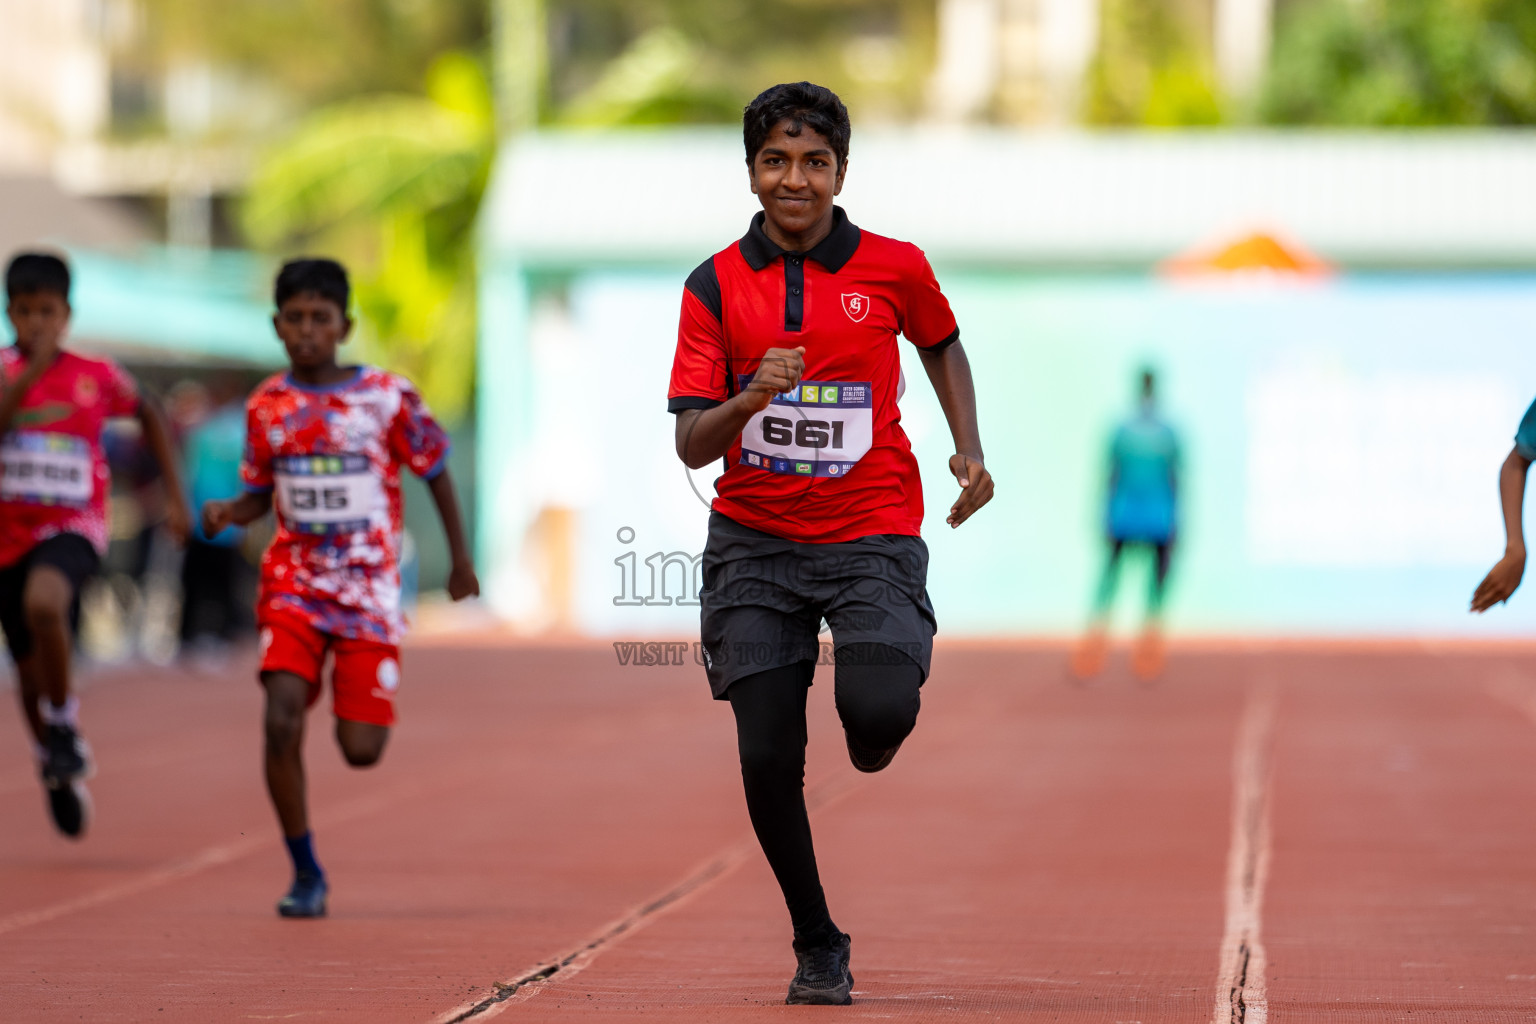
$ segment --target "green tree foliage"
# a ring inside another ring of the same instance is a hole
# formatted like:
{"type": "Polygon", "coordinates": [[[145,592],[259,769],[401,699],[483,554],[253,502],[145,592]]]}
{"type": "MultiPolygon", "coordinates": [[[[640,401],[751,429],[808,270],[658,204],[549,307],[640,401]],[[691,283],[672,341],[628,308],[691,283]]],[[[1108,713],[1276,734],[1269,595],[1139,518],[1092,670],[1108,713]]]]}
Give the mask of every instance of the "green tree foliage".
{"type": "Polygon", "coordinates": [[[479,62],[463,53],[440,56],[427,76],[426,95],[386,94],[354,98],[313,112],[267,152],[254,171],[243,211],[243,227],[254,244],[270,251],[320,251],[342,259],[354,274],[364,356],[411,376],[440,415],[452,422],[467,410],[473,387],[476,282],[473,229],[495,148],[490,92],[479,62]]]}
{"type": "Polygon", "coordinates": [[[473,231],[495,148],[490,96],[478,57],[487,43],[490,7],[486,0],[141,0],[142,21],[135,43],[137,64],[165,69],[184,62],[207,63],[263,88],[288,112],[277,134],[255,140],[261,150],[239,212],[240,226],[251,245],[276,256],[316,252],[337,257],[353,272],[358,317],[357,356],[406,374],[416,381],[438,414],[452,422],[467,412],[472,394],[476,319],[473,231]]]}
{"type": "MultiPolygon", "coordinates": [[[[917,112],[932,56],[935,0],[595,0],[545,0],[549,79],[543,118],[548,122],[589,124],[728,123],[738,118],[743,104],[769,83],[810,78],[838,90],[855,107],[896,114],[917,112]]],[[[322,105],[356,95],[415,91],[434,59],[448,51],[484,52],[488,39],[495,0],[143,0],[143,25],[134,45],[139,60],[164,64],[181,58],[202,58],[270,84],[301,106],[322,105]]]]}
{"type": "Polygon", "coordinates": [[[446,51],[479,49],[487,35],[488,0],[164,0],[139,0],[143,13],[142,50],[162,62],[191,57],[207,59],[270,84],[304,105],[324,104],[352,96],[384,92],[418,92],[427,69],[446,51]]]}
{"type": "Polygon", "coordinates": [[[743,106],[764,87],[781,81],[814,80],[839,92],[857,114],[905,116],[918,112],[932,56],[934,0],[664,0],[552,0],[548,5],[551,74],[547,120],[571,124],[737,123],[743,106]]]}
{"type": "Polygon", "coordinates": [[[1100,46],[1089,70],[1083,114],[1086,123],[1107,126],[1145,126],[1168,127],[1220,124],[1223,116],[1209,49],[1209,7],[1186,0],[1102,0],[1100,46]]]}
{"type": "MultiPolygon", "coordinates": [[[[144,18],[136,45],[141,64],[205,62],[266,86],[294,113],[279,136],[267,140],[241,209],[241,225],[251,244],[274,255],[320,251],[341,258],[354,272],[363,356],[415,378],[439,413],[450,420],[467,411],[473,388],[476,274],[473,231],[496,143],[485,74],[493,0],[141,0],[144,18]]],[[[904,113],[916,109],[931,53],[932,0],[616,0],[545,0],[548,81],[540,112],[544,123],[586,126],[737,122],[744,103],[771,82],[813,78],[837,89],[857,108],[904,113]]]]}
{"type": "Polygon", "coordinates": [[[1358,126],[1512,125],[1536,123],[1536,1],[1516,0],[1300,0],[1282,14],[1262,105],[1262,118],[1274,124],[1358,126]]]}

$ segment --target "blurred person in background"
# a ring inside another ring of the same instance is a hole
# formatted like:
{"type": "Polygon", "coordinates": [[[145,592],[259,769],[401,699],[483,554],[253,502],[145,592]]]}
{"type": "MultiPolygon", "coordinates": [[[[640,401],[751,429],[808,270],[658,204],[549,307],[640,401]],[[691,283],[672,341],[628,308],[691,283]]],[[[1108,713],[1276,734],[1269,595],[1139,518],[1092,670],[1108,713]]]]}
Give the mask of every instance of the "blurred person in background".
{"type": "Polygon", "coordinates": [[[1072,671],[1080,679],[1090,678],[1102,669],[1108,650],[1108,626],[1122,559],[1127,546],[1148,549],[1154,557],[1145,624],[1132,656],[1132,668],[1141,679],[1152,679],[1161,671],[1163,659],[1162,612],[1177,524],[1177,497],[1182,458],[1178,436],[1158,410],[1155,372],[1149,368],[1141,372],[1137,410],[1114,431],[1109,454],[1108,498],[1105,519],[1109,553],[1098,587],[1089,630],[1073,657],[1072,671]]]}
{"type": "Polygon", "coordinates": [[[166,392],[164,402],[167,417],[178,448],[185,452],[187,439],[193,430],[207,420],[213,408],[209,390],[200,380],[188,378],[176,382],[166,392]]]}
{"type": "Polygon", "coordinates": [[[302,745],[308,709],[320,699],[328,661],[337,742],[349,766],[367,768],[379,763],[396,720],[395,699],[401,680],[398,645],[404,629],[400,607],[399,557],[404,517],[399,474],[404,467],[426,480],[446,533],[452,564],[446,588],[454,601],[480,593],[446,459],[451,443],[409,380],[373,367],[338,363],[338,349],[351,333],[350,284],[344,267],[330,259],[300,259],[284,264],[274,284],[274,325],[292,367],[258,385],[247,406],[241,497],[210,501],[202,507],[203,535],[216,538],[228,527],[249,525],[275,509],[278,529],[263,558],[257,606],[262,660],[258,677],[266,693],[264,769],[269,792],[294,869],[293,883],[276,908],[286,918],[324,917],[329,884],[313,849],[302,745]]]}
{"type": "Polygon", "coordinates": [[[0,622],[20,680],[19,692],[55,825],[66,837],[79,838],[89,826],[91,803],[83,784],[95,769],[89,747],[79,734],[79,699],[71,691],[73,636],[78,620],[80,586],[97,570],[107,547],[110,474],[102,448],[103,427],[109,418],[135,417],[164,477],[168,526],[182,540],[191,526],[169,432],[155,404],[141,396],[135,380],[110,359],[85,357],[64,348],[71,316],[69,268],[54,255],[23,253],[13,259],[6,270],[7,313],[15,335],[15,344],[0,350],[0,595],[0,622]]]}
{"type": "MultiPolygon", "coordinates": [[[[86,607],[83,648],[92,658],[113,662],[139,657],[164,665],[174,652],[174,633],[179,584],[176,578],[179,555],[162,530],[168,521],[162,471],[139,423],[130,420],[111,423],[103,433],[103,449],[112,473],[114,487],[109,524],[110,545],[100,569],[100,584],[93,583],[86,607]]],[[[167,427],[174,447],[177,435],[173,394],[166,408],[167,427]]]]}
{"type": "MultiPolygon", "coordinates": [[[[130,421],[110,424],[103,434],[103,449],[122,498],[132,504],[127,508],[120,503],[114,507],[113,538],[121,541],[122,551],[109,561],[111,568],[124,574],[136,584],[141,584],[154,559],[155,535],[165,516],[165,504],[160,488],[161,472],[139,426],[130,421]]],[[[173,442],[176,438],[174,416],[168,408],[167,418],[173,442]]]]}
{"type": "MultiPolygon", "coordinates": [[[[244,595],[251,590],[253,571],[243,552],[244,529],[232,525],[209,537],[198,522],[188,543],[181,571],[182,599],[179,635],[183,653],[198,657],[217,656],[255,631],[254,612],[244,595]]],[[[195,382],[184,382],[200,394],[187,396],[187,418],[180,421],[189,495],[195,508],[241,489],[240,468],[246,433],[244,381],[232,372],[217,373],[206,388],[195,382]]]]}

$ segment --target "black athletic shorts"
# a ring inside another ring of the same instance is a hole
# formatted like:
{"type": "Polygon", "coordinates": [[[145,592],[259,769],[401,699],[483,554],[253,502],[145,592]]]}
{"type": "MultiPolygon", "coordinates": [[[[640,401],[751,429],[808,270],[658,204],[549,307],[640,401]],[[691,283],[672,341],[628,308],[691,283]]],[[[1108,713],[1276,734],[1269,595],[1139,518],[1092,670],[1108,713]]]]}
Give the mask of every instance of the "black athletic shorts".
{"type": "Polygon", "coordinates": [[[61,571],[71,583],[74,593],[70,613],[71,629],[78,627],[80,589],[86,580],[96,573],[100,564],[100,557],[91,542],[78,534],[62,533],[46,539],[32,548],[17,561],[0,569],[0,625],[13,659],[19,662],[32,652],[32,636],[26,623],[23,607],[23,594],[30,571],[36,566],[46,565],[61,571]]]}
{"type": "Polygon", "coordinates": [[[739,678],[806,660],[827,661],[818,628],[825,617],[836,649],[848,644],[877,644],[892,648],[892,656],[916,663],[927,678],[937,620],[926,590],[928,551],[920,536],[874,535],[846,542],[813,544],[791,541],[743,525],[718,512],[712,512],[702,564],[701,615],[703,658],[714,698],[726,700],[726,689],[739,678]]]}

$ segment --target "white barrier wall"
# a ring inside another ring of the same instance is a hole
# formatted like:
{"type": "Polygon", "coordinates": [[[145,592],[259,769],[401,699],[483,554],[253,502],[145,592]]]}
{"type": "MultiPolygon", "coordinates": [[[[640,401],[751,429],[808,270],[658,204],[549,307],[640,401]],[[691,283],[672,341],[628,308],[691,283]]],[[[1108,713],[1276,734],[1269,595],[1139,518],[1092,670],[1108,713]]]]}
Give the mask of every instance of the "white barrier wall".
{"type": "MultiPolygon", "coordinates": [[[[1536,138],[1521,133],[1399,136],[856,136],[845,204],[854,222],[925,246],[956,309],[976,372],[989,464],[999,481],[997,502],[959,532],[941,523],[954,489],[943,473],[950,440],[915,357],[902,413],[925,470],[933,596],[946,633],[1069,632],[1081,626],[1103,553],[1099,521],[1106,434],[1130,402],[1135,370],[1149,360],[1162,370],[1167,408],[1183,430],[1189,466],[1170,620],[1176,630],[1230,634],[1521,632],[1523,599],[1481,620],[1464,613],[1472,587],[1501,550],[1495,474],[1536,385],[1536,276],[1518,271],[1349,273],[1319,285],[1174,286],[1146,270],[1151,261],[1224,231],[1279,225],[1327,257],[1381,265],[1536,264],[1536,138]],[[913,169],[938,167],[943,181],[914,190],[913,169]]],[[[480,551],[494,608],[533,629],[560,626],[603,635],[674,636],[697,628],[688,563],[702,546],[710,472],[689,475],[675,458],[665,395],[683,279],[699,260],[741,234],[753,209],[737,137],[721,131],[531,138],[505,159],[487,211],[480,366],[480,551]],[[655,203],[612,186],[617,166],[648,166],[687,189],[655,203]]],[[[1142,594],[1131,573],[1123,588],[1127,616],[1142,594]]]]}
{"type": "MultiPolygon", "coordinates": [[[[1146,362],[1159,367],[1167,410],[1183,434],[1188,470],[1170,622],[1185,631],[1232,633],[1464,633],[1523,629],[1522,601],[1481,621],[1464,613],[1471,589],[1502,549],[1495,476],[1522,412],[1536,392],[1536,277],[1377,277],[1298,287],[1189,288],[1140,277],[1058,278],[950,273],[939,267],[975,370],[988,463],[999,483],[996,501],[958,532],[942,524],[955,488],[944,472],[950,438],[919,364],[909,349],[903,417],[924,471],[934,599],[946,632],[1070,631],[1082,622],[1102,555],[1100,516],[1106,435],[1131,402],[1135,371],[1146,362]]],[[[569,282],[566,304],[534,312],[534,375],[525,396],[535,428],[526,455],[508,470],[496,505],[481,512],[494,544],[516,545],[512,524],[532,522],[542,504],[571,510],[572,624],[592,634],[669,635],[697,625],[689,560],[701,550],[713,469],[690,474],[676,458],[665,398],[683,270],[592,272],[569,282]]],[[[1142,601],[1132,573],[1123,593],[1128,610],[1142,601]]],[[[499,597],[509,614],[530,612],[499,597]]],[[[492,588],[511,585],[498,569],[492,588]]]]}

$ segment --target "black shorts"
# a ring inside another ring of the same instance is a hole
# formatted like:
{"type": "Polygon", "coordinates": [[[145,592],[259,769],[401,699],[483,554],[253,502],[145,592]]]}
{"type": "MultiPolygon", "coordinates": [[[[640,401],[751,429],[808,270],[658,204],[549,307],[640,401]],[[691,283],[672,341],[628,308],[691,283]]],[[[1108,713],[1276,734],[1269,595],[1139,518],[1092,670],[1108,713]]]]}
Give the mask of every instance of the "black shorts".
{"type": "Polygon", "coordinates": [[[40,542],[13,564],[0,568],[0,625],[13,659],[19,663],[32,652],[32,636],[25,620],[23,597],[28,576],[34,567],[47,565],[63,573],[70,582],[74,593],[70,613],[72,631],[78,624],[80,590],[85,581],[97,572],[101,559],[91,542],[78,534],[62,533],[40,542]]]}
{"type": "Polygon", "coordinates": [[[702,564],[701,627],[704,659],[713,697],[726,700],[726,689],[739,678],[806,660],[826,661],[831,649],[823,647],[818,627],[825,617],[836,649],[848,644],[876,644],[891,648],[894,656],[915,662],[927,678],[937,621],[925,587],[929,551],[919,536],[875,535],[846,542],[815,544],[792,541],[744,526],[718,512],[712,512],[702,564]]]}

